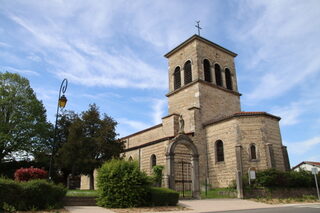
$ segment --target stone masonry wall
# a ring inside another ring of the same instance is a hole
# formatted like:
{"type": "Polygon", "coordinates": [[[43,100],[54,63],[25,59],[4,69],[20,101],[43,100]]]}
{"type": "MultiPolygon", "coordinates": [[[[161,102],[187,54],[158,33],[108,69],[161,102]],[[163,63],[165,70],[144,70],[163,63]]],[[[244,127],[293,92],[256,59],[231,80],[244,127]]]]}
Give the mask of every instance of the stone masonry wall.
{"type": "Polygon", "coordinates": [[[236,132],[237,120],[230,120],[228,121],[222,122],[216,125],[211,125],[206,128],[206,139],[208,144],[209,166],[209,178],[211,186],[215,188],[218,187],[227,187],[231,184],[234,179],[235,181],[236,163],[235,146],[237,142],[237,130],[236,132]],[[224,147],[224,162],[217,162],[216,149],[216,144],[215,146],[217,140],[222,140],[224,147]]]}
{"type": "Polygon", "coordinates": [[[239,96],[232,93],[229,93],[211,86],[206,83],[202,83],[200,84],[199,85],[199,91],[201,114],[201,119],[202,123],[204,123],[214,119],[225,117],[241,111],[240,104],[240,98],[239,96]]]}
{"type": "Polygon", "coordinates": [[[168,110],[170,115],[174,113],[178,114],[182,114],[185,122],[185,129],[184,127],[185,132],[192,132],[195,130],[193,113],[191,113],[189,109],[193,107],[199,108],[199,91],[198,84],[194,84],[187,87],[168,97],[168,102],[169,106],[168,110]]]}
{"type": "Polygon", "coordinates": [[[231,73],[233,89],[234,91],[238,91],[236,74],[234,62],[234,57],[218,49],[208,45],[205,43],[201,41],[196,41],[196,42],[198,61],[199,77],[204,80],[203,60],[205,59],[209,60],[211,67],[211,76],[214,84],[215,84],[214,65],[216,63],[220,65],[222,73],[223,85],[225,87],[226,87],[225,80],[225,74],[224,69],[228,67],[231,73]]]}
{"type": "Polygon", "coordinates": [[[181,86],[185,85],[184,84],[184,72],[183,70],[185,62],[189,60],[191,61],[192,75],[192,80],[198,79],[198,73],[196,72],[198,68],[197,66],[198,62],[197,63],[196,46],[196,41],[192,41],[189,45],[185,46],[171,56],[170,56],[168,61],[169,69],[169,73],[168,71],[169,77],[169,90],[170,92],[174,90],[174,79],[173,75],[174,71],[178,66],[180,67],[181,75],[181,86]]]}
{"type": "Polygon", "coordinates": [[[139,134],[135,134],[131,136],[129,136],[123,139],[126,141],[125,146],[127,148],[129,148],[137,146],[147,142],[153,141],[158,139],[161,138],[165,137],[166,134],[163,132],[162,125],[160,127],[160,125],[156,127],[148,130],[149,131],[144,131],[139,134]]]}

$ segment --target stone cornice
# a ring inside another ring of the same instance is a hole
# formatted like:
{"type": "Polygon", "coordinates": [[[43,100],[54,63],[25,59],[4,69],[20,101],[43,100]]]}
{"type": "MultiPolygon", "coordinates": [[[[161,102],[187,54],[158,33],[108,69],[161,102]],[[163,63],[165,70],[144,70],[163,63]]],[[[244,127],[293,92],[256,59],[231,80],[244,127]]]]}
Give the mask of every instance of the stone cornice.
{"type": "MultiPolygon", "coordinates": [[[[170,137],[166,137],[158,139],[153,141],[147,142],[143,144],[136,146],[125,149],[123,152],[126,152],[134,150],[143,148],[149,146],[165,141],[170,140],[176,137],[177,136],[168,136],[170,137]]],[[[194,132],[188,132],[190,133],[185,133],[185,135],[189,135],[194,136],[194,132]]]]}
{"type": "Polygon", "coordinates": [[[197,83],[201,83],[217,89],[233,94],[239,96],[243,95],[242,94],[235,91],[224,88],[225,87],[218,86],[210,82],[207,82],[201,79],[196,79],[198,80],[195,80],[191,82],[190,83],[183,86],[182,87],[170,92],[166,94],[167,97],[171,97],[170,96],[179,92],[186,88],[187,88],[197,83]]]}

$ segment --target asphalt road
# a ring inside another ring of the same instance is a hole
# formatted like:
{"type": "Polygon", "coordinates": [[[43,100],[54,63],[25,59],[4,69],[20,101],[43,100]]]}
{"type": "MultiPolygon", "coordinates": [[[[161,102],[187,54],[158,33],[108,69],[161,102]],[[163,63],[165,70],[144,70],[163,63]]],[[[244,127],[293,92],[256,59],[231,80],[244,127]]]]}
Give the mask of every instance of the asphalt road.
{"type": "MultiPolygon", "coordinates": [[[[244,210],[226,211],[221,211],[221,213],[223,212],[224,213],[320,213],[320,204],[309,204],[305,205],[298,205],[287,207],[266,208],[262,209],[256,209],[244,210]]],[[[211,212],[207,212],[205,213],[209,213],[211,212]]],[[[216,213],[218,212],[213,212],[216,213]]]]}

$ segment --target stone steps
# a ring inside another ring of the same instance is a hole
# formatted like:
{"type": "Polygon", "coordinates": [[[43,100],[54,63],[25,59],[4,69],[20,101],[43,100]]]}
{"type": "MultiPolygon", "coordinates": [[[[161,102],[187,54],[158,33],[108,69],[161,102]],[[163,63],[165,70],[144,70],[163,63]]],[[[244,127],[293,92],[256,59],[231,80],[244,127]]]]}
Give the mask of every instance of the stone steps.
{"type": "Polygon", "coordinates": [[[97,206],[96,201],[96,197],[80,197],[68,196],[64,198],[64,205],[67,206],[97,206]]]}

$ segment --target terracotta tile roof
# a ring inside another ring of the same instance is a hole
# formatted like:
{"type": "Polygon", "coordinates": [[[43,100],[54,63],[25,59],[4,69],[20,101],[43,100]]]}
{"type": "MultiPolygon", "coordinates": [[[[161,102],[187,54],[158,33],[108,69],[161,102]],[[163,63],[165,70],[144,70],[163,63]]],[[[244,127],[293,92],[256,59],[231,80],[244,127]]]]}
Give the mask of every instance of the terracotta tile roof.
{"type": "Polygon", "coordinates": [[[304,161],[303,160],[304,163],[314,165],[320,166],[320,162],[304,161]]]}
{"type": "Polygon", "coordinates": [[[220,118],[214,119],[203,124],[203,126],[207,126],[213,124],[223,121],[235,118],[236,117],[240,117],[245,116],[243,117],[250,116],[265,116],[277,119],[278,120],[282,119],[281,118],[277,116],[264,112],[247,112],[241,111],[243,112],[238,112],[234,114],[220,118]]]}
{"type": "Polygon", "coordinates": [[[235,115],[250,115],[255,114],[253,115],[259,114],[263,114],[267,112],[248,112],[243,111],[235,113],[235,115]]]}
{"type": "Polygon", "coordinates": [[[303,161],[297,165],[293,167],[292,166],[292,170],[293,170],[299,167],[304,164],[307,164],[315,166],[320,166],[320,162],[305,161],[303,161]]]}

